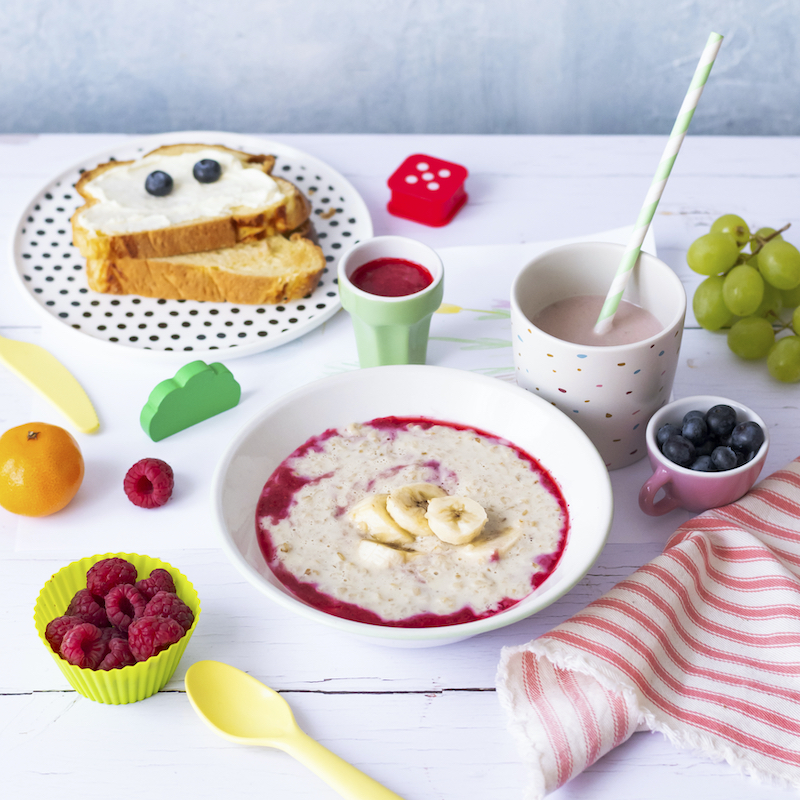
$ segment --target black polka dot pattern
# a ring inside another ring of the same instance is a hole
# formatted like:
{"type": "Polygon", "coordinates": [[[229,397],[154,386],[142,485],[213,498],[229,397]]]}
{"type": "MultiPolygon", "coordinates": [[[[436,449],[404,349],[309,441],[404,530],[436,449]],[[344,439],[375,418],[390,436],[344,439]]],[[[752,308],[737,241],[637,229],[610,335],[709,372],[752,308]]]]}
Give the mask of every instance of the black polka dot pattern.
{"type": "MultiPolygon", "coordinates": [[[[335,279],[337,259],[355,243],[372,236],[372,223],[362,198],[342,176],[313,157],[277,143],[231,134],[223,142],[217,134],[214,141],[243,151],[271,153],[277,157],[273,173],[294,182],[312,202],[312,218],[327,265],[316,290],[304,299],[276,306],[252,306],[99,294],[88,289],[83,258],[73,244],[70,217],[84,201],[73,188],[81,173],[105,161],[132,159],[164,143],[164,137],[119,147],[94,156],[59,176],[35,197],[20,219],[14,241],[15,264],[21,283],[39,308],[72,330],[101,341],[146,350],[201,354],[207,351],[226,350],[225,358],[271,349],[314,329],[341,308],[335,279]]],[[[170,134],[170,141],[182,141],[179,134],[170,134]]]]}

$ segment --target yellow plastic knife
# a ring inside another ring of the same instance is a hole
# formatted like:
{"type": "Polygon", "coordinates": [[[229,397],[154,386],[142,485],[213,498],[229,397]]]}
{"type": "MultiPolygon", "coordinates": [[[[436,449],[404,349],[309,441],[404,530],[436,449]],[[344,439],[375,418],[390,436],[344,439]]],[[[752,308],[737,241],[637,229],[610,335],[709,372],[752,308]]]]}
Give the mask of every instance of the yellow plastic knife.
{"type": "Polygon", "coordinates": [[[60,361],[45,349],[35,344],[10,339],[0,336],[0,361],[58,408],[75,426],[80,431],[86,433],[95,432],[99,427],[99,420],[92,404],[84,390],[75,378],[60,361]]]}

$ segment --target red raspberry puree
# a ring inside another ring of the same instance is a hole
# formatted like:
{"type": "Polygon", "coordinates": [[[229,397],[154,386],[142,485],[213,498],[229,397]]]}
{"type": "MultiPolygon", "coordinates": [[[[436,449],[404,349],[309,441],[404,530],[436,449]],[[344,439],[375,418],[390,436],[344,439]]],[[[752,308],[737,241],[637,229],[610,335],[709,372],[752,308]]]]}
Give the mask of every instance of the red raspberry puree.
{"type": "MultiPolygon", "coordinates": [[[[259,525],[259,519],[269,518],[273,524],[288,517],[295,500],[295,494],[304,486],[327,477],[310,478],[299,475],[288,464],[311,450],[319,450],[327,439],[339,435],[337,429],[330,429],[310,439],[296,450],[276,469],[263,488],[256,510],[256,531],[260,549],[272,572],[296,597],[311,606],[334,616],[364,623],[395,627],[414,628],[446,626],[470,622],[489,617],[517,604],[520,599],[502,598],[493,610],[478,615],[468,606],[448,615],[420,614],[400,620],[385,620],[375,613],[356,605],[339,600],[318,590],[314,584],[301,581],[285,568],[277,556],[268,529],[259,525]]],[[[367,425],[384,430],[398,430],[417,425],[427,428],[436,425],[472,432],[493,442],[499,442],[513,449],[539,477],[540,484],[557,500],[562,512],[564,521],[558,550],[536,558],[541,570],[531,575],[531,590],[537,589],[554,570],[563,554],[569,525],[566,502],[553,479],[532,456],[509,442],[472,427],[420,417],[387,417],[371,420],[367,425]]]]}
{"type": "Polygon", "coordinates": [[[350,277],[350,282],[361,290],[378,296],[391,297],[405,296],[416,293],[424,289],[434,281],[430,272],[424,267],[414,262],[395,258],[380,258],[368,262],[358,267],[350,277]]]}

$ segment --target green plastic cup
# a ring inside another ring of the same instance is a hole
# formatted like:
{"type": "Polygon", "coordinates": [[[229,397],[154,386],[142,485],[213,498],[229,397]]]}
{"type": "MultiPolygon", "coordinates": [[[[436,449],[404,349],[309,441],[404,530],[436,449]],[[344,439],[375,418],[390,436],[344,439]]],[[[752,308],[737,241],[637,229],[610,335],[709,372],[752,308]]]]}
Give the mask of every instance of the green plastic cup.
{"type": "Polygon", "coordinates": [[[341,302],[350,315],[355,334],[360,366],[367,367],[407,364],[425,364],[431,317],[441,304],[443,296],[443,268],[441,260],[434,250],[418,241],[398,236],[381,236],[359,243],[343,256],[338,265],[338,283],[341,302]],[[433,282],[419,292],[397,297],[388,297],[372,294],[352,285],[350,278],[358,267],[380,258],[396,258],[413,262],[426,268],[433,277],[433,282]]]}

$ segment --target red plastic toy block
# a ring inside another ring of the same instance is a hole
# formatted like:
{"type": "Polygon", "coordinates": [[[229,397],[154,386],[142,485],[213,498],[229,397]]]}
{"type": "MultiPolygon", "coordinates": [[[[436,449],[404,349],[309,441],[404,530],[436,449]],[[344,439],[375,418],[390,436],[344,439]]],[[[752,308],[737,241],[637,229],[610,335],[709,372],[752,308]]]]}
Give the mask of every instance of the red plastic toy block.
{"type": "Polygon", "coordinates": [[[468,173],[467,169],[458,164],[422,154],[415,154],[408,157],[392,175],[387,182],[392,194],[386,209],[393,215],[431,226],[440,227],[449,223],[468,199],[464,186],[468,173]]]}

